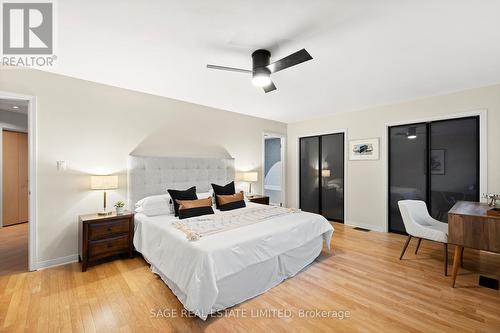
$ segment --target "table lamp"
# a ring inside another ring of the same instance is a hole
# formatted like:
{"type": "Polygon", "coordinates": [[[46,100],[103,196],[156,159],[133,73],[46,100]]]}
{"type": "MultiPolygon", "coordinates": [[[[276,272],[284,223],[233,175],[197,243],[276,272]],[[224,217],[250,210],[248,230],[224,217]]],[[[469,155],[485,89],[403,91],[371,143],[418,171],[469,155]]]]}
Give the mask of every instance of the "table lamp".
{"type": "Polygon", "coordinates": [[[91,176],[91,190],[104,190],[104,200],[103,211],[98,213],[98,215],[103,216],[112,214],[112,211],[107,211],[106,202],[106,190],[118,189],[118,176],[108,175],[104,176],[91,176]]]}
{"type": "Polygon", "coordinates": [[[252,188],[251,190],[252,182],[257,182],[258,180],[258,173],[256,172],[242,172],[238,174],[237,180],[239,181],[248,182],[249,184],[249,194],[251,194],[252,190],[252,188]]]}

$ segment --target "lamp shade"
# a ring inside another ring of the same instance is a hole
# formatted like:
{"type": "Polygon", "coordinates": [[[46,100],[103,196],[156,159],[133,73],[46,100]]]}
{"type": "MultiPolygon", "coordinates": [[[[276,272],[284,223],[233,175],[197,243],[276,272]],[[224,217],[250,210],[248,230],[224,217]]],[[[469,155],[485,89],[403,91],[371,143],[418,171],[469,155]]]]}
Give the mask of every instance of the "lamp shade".
{"type": "Polygon", "coordinates": [[[91,176],[91,189],[94,190],[106,190],[117,189],[118,187],[118,176],[108,175],[106,176],[91,176]]]}
{"type": "Polygon", "coordinates": [[[242,173],[238,173],[237,178],[238,181],[250,182],[254,182],[258,181],[258,173],[256,172],[240,172],[242,173]]]}

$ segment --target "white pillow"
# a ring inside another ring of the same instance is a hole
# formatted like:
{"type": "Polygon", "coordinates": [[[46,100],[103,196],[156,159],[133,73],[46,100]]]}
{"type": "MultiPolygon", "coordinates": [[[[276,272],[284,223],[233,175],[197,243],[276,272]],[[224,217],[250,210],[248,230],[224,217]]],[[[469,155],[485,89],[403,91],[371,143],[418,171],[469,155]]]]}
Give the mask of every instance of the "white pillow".
{"type": "Polygon", "coordinates": [[[144,198],[138,201],[135,205],[135,212],[144,214],[148,216],[167,215],[174,213],[172,209],[170,203],[171,199],[169,194],[159,195],[151,196],[144,198]]]}

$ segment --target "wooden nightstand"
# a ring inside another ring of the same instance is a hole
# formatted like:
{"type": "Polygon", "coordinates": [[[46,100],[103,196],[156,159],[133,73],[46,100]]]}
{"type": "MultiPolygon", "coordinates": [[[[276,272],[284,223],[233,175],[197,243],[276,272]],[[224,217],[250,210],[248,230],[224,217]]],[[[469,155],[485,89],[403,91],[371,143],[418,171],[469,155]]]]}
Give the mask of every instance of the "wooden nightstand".
{"type": "Polygon", "coordinates": [[[250,202],[252,202],[267,205],[269,205],[269,196],[259,195],[251,195],[247,196],[247,197],[250,202]]]}
{"type": "Polygon", "coordinates": [[[100,216],[96,214],[92,214],[79,216],[79,261],[82,262],[82,272],[86,271],[88,265],[92,264],[99,260],[121,254],[127,254],[131,259],[133,255],[134,213],[127,211],[123,214],[119,215],[115,213],[107,216],[100,216]]]}

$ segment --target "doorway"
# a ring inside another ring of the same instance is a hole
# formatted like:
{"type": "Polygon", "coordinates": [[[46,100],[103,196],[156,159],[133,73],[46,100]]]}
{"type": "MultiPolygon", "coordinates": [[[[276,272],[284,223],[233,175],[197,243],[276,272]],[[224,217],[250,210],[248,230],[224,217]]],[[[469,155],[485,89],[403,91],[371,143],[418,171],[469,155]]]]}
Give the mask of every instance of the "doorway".
{"type": "Polygon", "coordinates": [[[285,146],[285,136],[278,134],[264,133],[264,145],[263,149],[264,153],[263,174],[263,189],[264,195],[269,197],[269,205],[284,206],[285,189],[284,184],[284,170],[285,154],[284,150],[285,146]]]}
{"type": "Polygon", "coordinates": [[[434,218],[447,224],[448,212],[457,201],[479,201],[480,177],[480,121],[479,116],[466,117],[394,126],[388,128],[389,146],[389,201],[389,232],[406,233],[398,207],[398,201],[408,199],[425,201],[430,214],[434,218]]]}
{"type": "Polygon", "coordinates": [[[329,220],[344,223],[345,217],[344,187],[345,167],[345,141],[344,132],[331,134],[303,137],[299,138],[299,200],[300,208],[305,211],[320,214],[329,220]]]}
{"type": "Polygon", "coordinates": [[[28,100],[0,99],[0,171],[0,197],[0,274],[10,274],[29,270],[28,260],[29,208],[29,150],[28,127],[28,114],[29,104],[28,100]]]}

